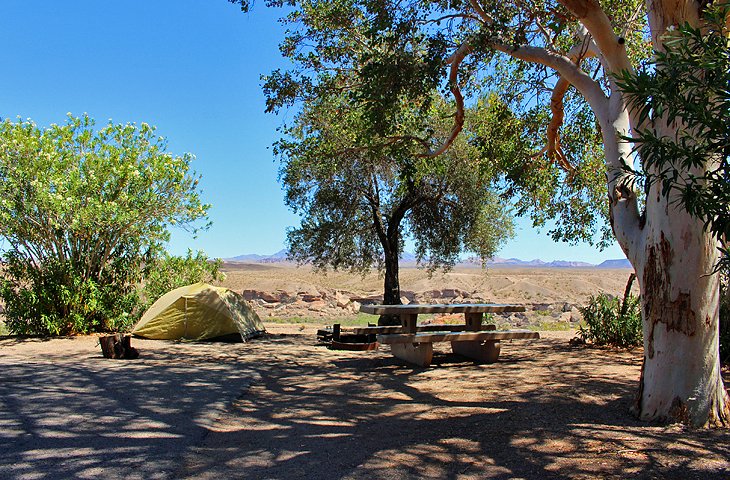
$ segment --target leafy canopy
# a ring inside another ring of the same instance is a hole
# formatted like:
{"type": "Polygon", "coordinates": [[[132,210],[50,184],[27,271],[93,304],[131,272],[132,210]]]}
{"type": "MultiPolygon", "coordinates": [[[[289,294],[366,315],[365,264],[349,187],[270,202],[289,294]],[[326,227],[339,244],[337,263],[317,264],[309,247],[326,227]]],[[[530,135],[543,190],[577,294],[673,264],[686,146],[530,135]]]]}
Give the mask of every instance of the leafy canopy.
{"type": "Polygon", "coordinates": [[[329,267],[365,271],[373,267],[383,268],[385,259],[401,252],[404,234],[410,234],[415,240],[417,257],[433,268],[452,266],[462,251],[470,251],[483,259],[492,257],[503,241],[512,236],[513,226],[509,210],[491,189],[493,174],[475,160],[476,152],[466,141],[457,142],[445,155],[429,159],[422,155],[424,144],[430,144],[430,137],[439,134],[450,123],[443,113],[445,105],[439,98],[427,99],[431,107],[424,115],[420,107],[407,102],[400,103],[387,136],[373,134],[366,109],[354,107],[345,94],[331,94],[310,98],[274,147],[282,162],[280,177],[285,190],[287,205],[303,217],[301,226],[289,231],[288,240],[291,256],[303,262],[310,262],[322,269],[329,267]]]}
{"type": "Polygon", "coordinates": [[[175,156],[167,152],[165,141],[147,124],[109,124],[97,130],[89,116],[69,117],[67,124],[41,129],[30,121],[5,121],[0,124],[0,236],[4,242],[2,257],[4,267],[0,295],[5,302],[9,328],[16,333],[64,334],[114,329],[129,323],[137,298],[134,286],[140,279],[144,269],[161,249],[169,234],[168,227],[176,225],[195,231],[195,221],[205,218],[209,206],[200,201],[197,179],[190,170],[191,155],[175,156]]]}
{"type": "Polygon", "coordinates": [[[644,161],[645,169],[631,172],[648,184],[660,183],[664,194],[677,193],[676,200],[691,214],[703,219],[714,235],[724,243],[730,234],[730,130],[727,125],[730,114],[730,34],[726,21],[730,16],[730,2],[723,1],[709,7],[705,14],[703,23],[699,28],[686,24],[667,34],[653,61],[635,73],[625,72],[620,79],[621,85],[639,115],[641,125],[630,140],[636,143],[638,152],[644,161]],[[660,133],[664,121],[674,128],[670,135],[660,133]]]}
{"type": "MultiPolygon", "coordinates": [[[[611,240],[601,135],[588,102],[567,83],[559,96],[552,98],[562,79],[550,68],[510,57],[511,46],[528,45],[571,57],[607,90],[610,80],[605,76],[598,60],[586,48],[575,50],[578,24],[561,4],[552,0],[526,3],[413,0],[408,2],[357,0],[300,0],[285,3],[292,7],[283,21],[289,30],[280,50],[293,66],[264,77],[268,111],[274,111],[338,92],[361,112],[363,128],[373,137],[397,137],[401,103],[408,102],[424,116],[432,106],[431,92],[437,89],[454,99],[450,113],[453,126],[462,123],[467,109],[492,92],[497,92],[513,120],[509,128],[518,129],[520,138],[530,146],[519,159],[484,156],[503,181],[503,194],[515,201],[518,214],[530,216],[536,226],[556,225],[549,230],[554,239],[571,242],[586,241],[604,246],[611,240]]],[[[641,2],[613,1],[608,6],[633,59],[645,58],[649,55],[645,17],[639,14],[641,2]]],[[[460,130],[447,128],[423,142],[421,155],[432,156],[451,144],[460,130]]],[[[488,142],[483,134],[502,135],[508,126],[496,124],[472,133],[477,144],[488,142]]]]}

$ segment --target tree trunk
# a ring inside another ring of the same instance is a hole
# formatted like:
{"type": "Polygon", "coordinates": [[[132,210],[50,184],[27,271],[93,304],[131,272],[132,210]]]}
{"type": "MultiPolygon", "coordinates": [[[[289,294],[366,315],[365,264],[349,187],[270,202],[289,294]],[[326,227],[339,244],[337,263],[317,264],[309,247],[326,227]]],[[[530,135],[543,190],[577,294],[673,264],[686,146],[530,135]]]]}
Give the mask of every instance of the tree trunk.
{"type": "MultiPolygon", "coordinates": [[[[660,183],[654,183],[647,193],[643,248],[637,252],[636,270],[641,286],[644,342],[644,360],[635,409],[641,419],[678,421],[693,426],[730,426],[730,399],[724,387],[720,371],[719,341],[719,274],[711,274],[718,259],[718,242],[707,231],[702,221],[692,217],[682,208],[676,191],[664,196],[660,183]]],[[[648,3],[649,23],[655,48],[661,49],[661,36],[670,28],[686,22],[696,26],[701,15],[702,4],[653,0],[648,3]]],[[[658,135],[673,138],[680,123],[654,122],[658,135]]],[[[701,175],[707,165],[686,173],[701,175]]]]}
{"type": "MultiPolygon", "coordinates": [[[[384,249],[385,261],[384,296],[383,304],[387,305],[398,305],[402,304],[401,300],[399,280],[399,248],[397,238],[394,244],[391,241],[388,247],[384,249]]],[[[377,325],[401,325],[400,318],[396,315],[381,315],[377,325]]]]}
{"type": "Polygon", "coordinates": [[[635,265],[641,288],[644,343],[644,359],[635,410],[639,417],[644,420],[677,421],[693,426],[730,426],[730,400],[724,387],[720,371],[719,344],[719,274],[711,274],[718,257],[717,242],[705,229],[702,221],[692,217],[673,203],[673,194],[668,198],[659,193],[660,185],[654,184],[649,192],[646,205],[645,246],[635,265]]]}
{"type": "MultiPolygon", "coordinates": [[[[711,273],[718,258],[717,242],[706,230],[701,220],[691,217],[681,206],[675,192],[668,196],[662,194],[660,182],[652,184],[646,196],[645,214],[640,217],[636,215],[636,198],[621,183],[621,174],[609,173],[609,187],[612,225],[618,241],[635,269],[641,292],[644,344],[644,357],[639,387],[634,409],[639,418],[649,421],[677,421],[694,426],[730,425],[729,399],[720,375],[719,344],[719,277],[711,273]]],[[[628,158],[627,145],[617,139],[625,132],[623,123],[617,115],[611,129],[603,130],[605,150],[609,164],[617,165],[620,158],[628,158]]]]}

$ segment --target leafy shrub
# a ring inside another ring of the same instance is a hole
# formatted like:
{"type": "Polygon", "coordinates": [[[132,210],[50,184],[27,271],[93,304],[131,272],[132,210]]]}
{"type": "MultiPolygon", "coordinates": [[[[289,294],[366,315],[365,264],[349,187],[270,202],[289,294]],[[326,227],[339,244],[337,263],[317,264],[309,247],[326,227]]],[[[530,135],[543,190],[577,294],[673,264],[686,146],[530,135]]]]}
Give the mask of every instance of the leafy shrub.
{"type": "Polygon", "coordinates": [[[12,333],[24,335],[65,335],[103,331],[125,330],[136,320],[131,313],[138,301],[137,293],[128,283],[122,269],[95,279],[86,278],[67,261],[46,261],[41,264],[33,265],[23,256],[12,251],[5,255],[4,277],[0,282],[0,296],[5,302],[5,325],[12,333]]]}
{"type": "Polygon", "coordinates": [[[154,259],[148,267],[140,295],[141,299],[140,307],[143,312],[156,300],[169,291],[179,287],[199,282],[204,282],[208,283],[221,281],[225,279],[225,275],[220,270],[222,259],[211,260],[201,251],[194,253],[189,249],[185,256],[172,256],[165,252],[160,256],[154,259]]]}
{"type": "Polygon", "coordinates": [[[164,293],[177,287],[202,281],[207,282],[224,280],[224,274],[218,270],[223,262],[219,259],[212,262],[202,251],[194,255],[189,250],[186,256],[172,256],[166,253],[148,260],[146,272],[140,273],[136,263],[119,258],[113,261],[109,270],[96,280],[85,278],[73,268],[70,262],[47,261],[40,265],[31,265],[24,256],[8,252],[5,257],[4,278],[0,280],[0,297],[6,301],[5,324],[10,333],[25,335],[61,335],[84,334],[95,332],[128,331],[151,304],[164,293]],[[134,288],[142,274],[146,277],[141,288],[134,288]]]}
{"type": "Polygon", "coordinates": [[[631,295],[625,297],[623,304],[617,299],[602,293],[597,296],[592,296],[587,306],[580,309],[586,325],[579,328],[579,335],[584,341],[588,341],[598,345],[610,345],[624,347],[628,347],[641,345],[643,340],[641,312],[638,298],[631,295]]]}
{"type": "Polygon", "coordinates": [[[0,298],[6,305],[7,326],[11,332],[21,334],[58,335],[125,330],[131,326],[139,313],[138,285],[170,236],[169,228],[174,225],[196,232],[199,221],[207,222],[208,205],[201,202],[197,175],[189,169],[193,155],[176,156],[167,152],[167,143],[147,124],[111,124],[97,130],[92,119],[85,115],[79,119],[69,116],[68,123],[41,129],[30,121],[0,121],[0,260],[2,264],[0,298]]]}

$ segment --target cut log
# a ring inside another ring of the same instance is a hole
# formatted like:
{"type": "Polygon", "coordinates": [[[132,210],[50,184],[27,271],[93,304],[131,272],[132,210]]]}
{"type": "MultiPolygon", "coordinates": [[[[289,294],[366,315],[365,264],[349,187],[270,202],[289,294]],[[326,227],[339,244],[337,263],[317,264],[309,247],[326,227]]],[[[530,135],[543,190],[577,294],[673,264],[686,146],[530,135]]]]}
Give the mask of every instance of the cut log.
{"type": "Polygon", "coordinates": [[[135,359],[139,357],[139,351],[131,346],[131,336],[119,333],[117,334],[100,337],[99,341],[104,358],[121,359],[135,359]]]}

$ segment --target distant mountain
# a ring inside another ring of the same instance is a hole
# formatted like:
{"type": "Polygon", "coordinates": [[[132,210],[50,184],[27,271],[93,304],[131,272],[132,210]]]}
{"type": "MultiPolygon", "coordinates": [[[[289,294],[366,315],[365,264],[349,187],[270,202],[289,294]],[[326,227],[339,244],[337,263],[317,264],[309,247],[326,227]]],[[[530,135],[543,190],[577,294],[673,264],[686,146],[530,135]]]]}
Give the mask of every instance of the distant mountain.
{"type": "Polygon", "coordinates": [[[256,263],[263,259],[268,258],[268,256],[256,254],[244,254],[233,257],[224,259],[225,261],[238,262],[247,262],[256,263]]]}
{"type": "MultiPolygon", "coordinates": [[[[291,261],[287,258],[288,252],[285,248],[271,255],[249,254],[244,254],[224,259],[226,261],[230,262],[253,263],[290,263],[291,261]]],[[[403,252],[400,258],[402,263],[409,263],[416,264],[416,256],[409,252],[403,252]]]]}
{"type": "MultiPolygon", "coordinates": [[[[526,261],[515,258],[506,259],[499,257],[495,257],[487,262],[487,267],[491,266],[496,267],[506,267],[510,266],[519,267],[560,268],[570,268],[593,267],[594,265],[589,263],[576,261],[555,260],[550,262],[546,262],[540,259],[535,259],[526,261]]],[[[475,263],[479,263],[478,258],[475,263]]]]}
{"type": "Polygon", "coordinates": [[[256,263],[272,263],[287,262],[287,250],[283,249],[271,255],[249,254],[244,254],[229,258],[223,260],[231,262],[256,263]]]}
{"type": "Polygon", "coordinates": [[[288,253],[287,249],[283,249],[271,255],[266,257],[260,260],[260,263],[290,263],[287,257],[288,253]]]}
{"type": "Polygon", "coordinates": [[[609,268],[613,269],[626,268],[633,268],[630,263],[627,259],[615,259],[613,260],[607,260],[598,265],[597,264],[597,268],[609,268]]]}
{"type": "Polygon", "coordinates": [[[556,260],[545,264],[544,266],[560,268],[576,268],[589,267],[593,267],[594,265],[586,262],[574,261],[556,260]]]}
{"type": "Polygon", "coordinates": [[[413,253],[407,252],[402,252],[401,257],[400,255],[400,260],[406,262],[414,262],[418,259],[416,257],[413,253]]]}
{"type": "MultiPolygon", "coordinates": [[[[535,268],[610,268],[614,269],[625,268],[632,268],[627,259],[621,259],[607,260],[598,265],[578,261],[556,260],[546,262],[540,259],[535,259],[527,261],[515,258],[511,258],[507,259],[499,257],[495,257],[487,262],[486,267],[512,267],[535,268]]],[[[284,249],[271,255],[249,254],[245,254],[225,259],[225,261],[233,262],[254,263],[287,263],[291,262],[287,258],[288,251],[284,249]]],[[[415,255],[409,252],[403,252],[400,259],[401,264],[410,265],[416,265],[416,259],[415,255]]],[[[482,262],[478,259],[470,258],[459,263],[465,266],[480,266],[482,262]]]]}

